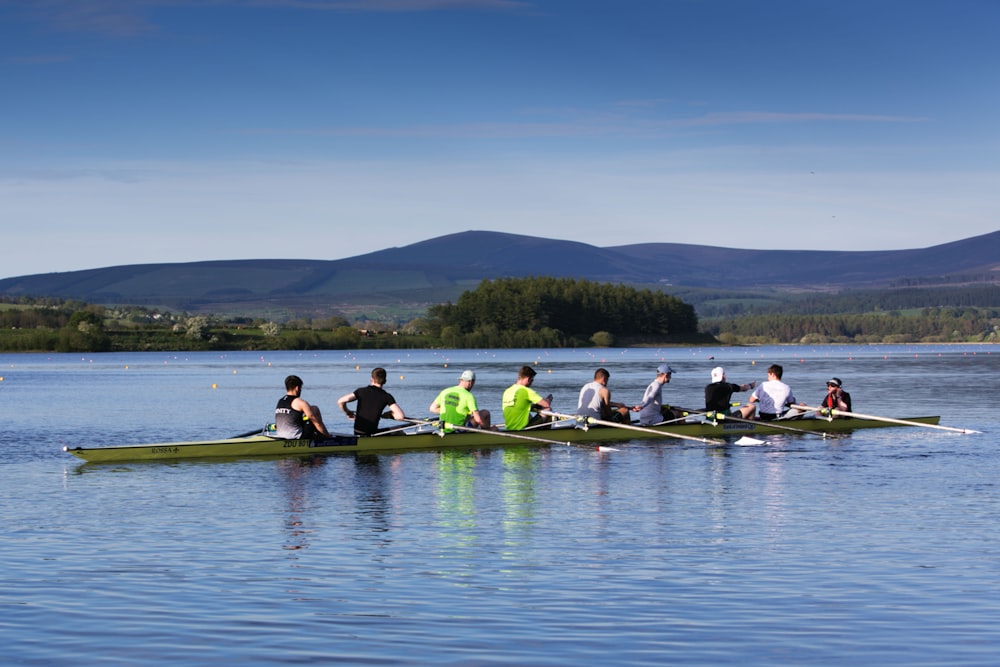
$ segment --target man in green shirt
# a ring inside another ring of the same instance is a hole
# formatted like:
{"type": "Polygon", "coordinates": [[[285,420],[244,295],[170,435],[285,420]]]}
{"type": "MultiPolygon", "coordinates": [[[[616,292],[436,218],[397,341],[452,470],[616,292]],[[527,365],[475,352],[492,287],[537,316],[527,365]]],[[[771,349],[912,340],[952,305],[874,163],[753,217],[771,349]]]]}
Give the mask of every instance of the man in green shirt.
{"type": "Polygon", "coordinates": [[[548,422],[551,418],[547,416],[537,414],[531,415],[531,410],[547,409],[551,408],[551,394],[544,398],[531,388],[536,373],[530,366],[522,366],[519,370],[516,382],[504,391],[502,398],[503,412],[506,430],[511,431],[521,430],[529,426],[534,426],[548,422]]]}
{"type": "Polygon", "coordinates": [[[490,429],[490,412],[486,410],[479,410],[476,400],[471,391],[476,379],[474,371],[466,370],[461,374],[458,385],[442,390],[432,403],[429,409],[432,413],[440,414],[442,419],[447,425],[470,428],[490,429]]]}

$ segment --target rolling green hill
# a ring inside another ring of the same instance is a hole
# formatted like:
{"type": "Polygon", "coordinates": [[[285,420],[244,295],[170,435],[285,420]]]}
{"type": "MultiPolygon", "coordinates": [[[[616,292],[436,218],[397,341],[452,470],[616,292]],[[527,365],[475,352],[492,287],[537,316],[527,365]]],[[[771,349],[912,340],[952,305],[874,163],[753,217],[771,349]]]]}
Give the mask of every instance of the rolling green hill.
{"type": "Polygon", "coordinates": [[[997,279],[1000,268],[1000,232],[924,249],[889,251],[765,251],[678,244],[643,244],[601,248],[581,243],[483,231],[470,231],[340,260],[301,260],[257,259],[121,266],[0,279],[0,296],[64,297],[99,304],[132,304],[196,313],[259,316],[277,319],[342,315],[353,318],[391,315],[403,319],[418,315],[433,305],[453,300],[485,279],[545,275],[659,288],[695,303],[727,298],[781,300],[800,293],[830,293],[861,288],[985,284],[997,279]]]}

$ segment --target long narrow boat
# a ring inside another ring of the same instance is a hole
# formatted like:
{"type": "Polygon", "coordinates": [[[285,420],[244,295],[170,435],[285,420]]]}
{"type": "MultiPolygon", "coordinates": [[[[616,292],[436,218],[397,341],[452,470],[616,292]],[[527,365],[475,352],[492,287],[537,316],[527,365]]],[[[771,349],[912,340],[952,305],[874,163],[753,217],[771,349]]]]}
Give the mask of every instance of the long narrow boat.
{"type": "Polygon", "coordinates": [[[860,429],[900,426],[902,421],[920,425],[937,425],[939,416],[928,416],[890,422],[855,418],[785,420],[777,422],[727,421],[675,424],[640,428],[591,427],[586,429],[571,427],[512,432],[496,431],[465,431],[443,434],[438,430],[425,427],[416,431],[369,436],[337,435],[323,441],[278,439],[264,433],[228,439],[105,447],[63,447],[64,451],[92,463],[215,457],[235,457],[328,454],[343,452],[384,452],[427,449],[491,447],[510,445],[545,445],[552,444],[583,445],[654,439],[672,443],[687,442],[676,437],[719,438],[738,436],[814,433],[818,435],[842,433],[860,429]]]}

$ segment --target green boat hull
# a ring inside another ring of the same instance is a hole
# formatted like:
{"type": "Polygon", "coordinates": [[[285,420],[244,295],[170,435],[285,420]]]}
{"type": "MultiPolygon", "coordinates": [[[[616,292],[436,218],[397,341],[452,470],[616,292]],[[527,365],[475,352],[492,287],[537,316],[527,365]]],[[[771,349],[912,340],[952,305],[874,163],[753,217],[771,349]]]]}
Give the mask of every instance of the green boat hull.
{"type": "MultiPolygon", "coordinates": [[[[690,443],[692,438],[721,439],[726,437],[844,433],[859,429],[897,427],[905,424],[856,418],[806,419],[772,422],[720,421],[716,423],[675,424],[656,427],[623,427],[557,428],[515,432],[493,431],[461,431],[444,434],[434,431],[406,434],[400,433],[372,436],[337,435],[327,441],[285,440],[263,435],[216,440],[89,448],[81,447],[64,447],[64,451],[92,463],[200,458],[227,458],[370,452],[386,452],[454,448],[472,448],[514,445],[568,445],[597,446],[633,440],[656,440],[665,443],[690,443]]],[[[926,425],[938,425],[939,416],[896,420],[926,425]]]]}

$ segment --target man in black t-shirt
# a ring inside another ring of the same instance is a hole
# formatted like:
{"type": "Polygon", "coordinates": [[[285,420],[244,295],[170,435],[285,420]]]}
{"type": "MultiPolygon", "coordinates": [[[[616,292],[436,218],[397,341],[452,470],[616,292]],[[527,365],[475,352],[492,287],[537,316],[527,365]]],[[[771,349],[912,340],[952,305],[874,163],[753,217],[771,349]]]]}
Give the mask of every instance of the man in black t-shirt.
{"type": "Polygon", "coordinates": [[[358,389],[338,399],[338,404],[347,416],[354,421],[354,434],[359,435],[372,435],[379,430],[378,426],[384,410],[388,407],[393,419],[403,422],[406,418],[402,409],[391,394],[384,390],[383,386],[386,382],[387,377],[385,369],[377,367],[371,371],[371,381],[369,385],[358,389]],[[356,411],[351,411],[346,405],[357,400],[356,411]]]}
{"type": "Polygon", "coordinates": [[[705,387],[705,408],[707,412],[719,412],[725,414],[738,414],[739,410],[733,410],[731,399],[733,393],[751,390],[756,386],[756,382],[740,385],[726,381],[724,369],[716,366],[711,372],[712,383],[705,387]]]}

